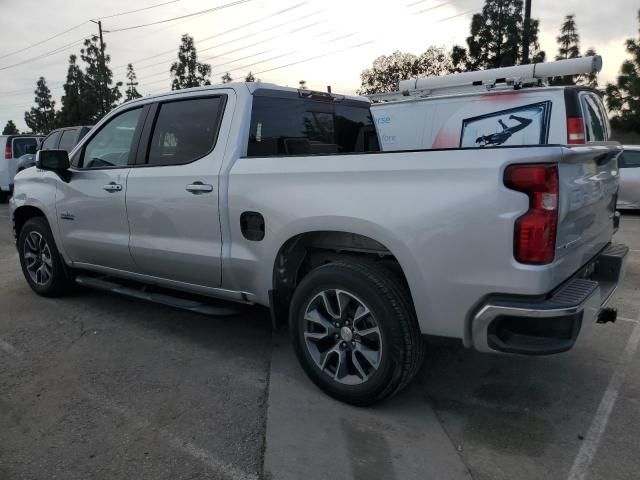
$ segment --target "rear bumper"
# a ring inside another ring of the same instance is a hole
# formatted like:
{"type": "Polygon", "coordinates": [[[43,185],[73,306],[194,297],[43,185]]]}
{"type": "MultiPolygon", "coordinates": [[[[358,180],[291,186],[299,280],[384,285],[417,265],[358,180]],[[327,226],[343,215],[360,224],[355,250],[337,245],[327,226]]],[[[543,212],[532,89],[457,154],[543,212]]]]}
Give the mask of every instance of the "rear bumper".
{"type": "Polygon", "coordinates": [[[543,298],[532,299],[504,296],[494,296],[479,308],[471,323],[471,335],[474,349],[485,352],[497,352],[533,355],[545,355],[563,352],[572,348],[580,332],[597,322],[615,321],[615,313],[609,310],[603,310],[620,282],[624,276],[628,247],[620,244],[611,244],[584,267],[571,279],[543,298]]]}

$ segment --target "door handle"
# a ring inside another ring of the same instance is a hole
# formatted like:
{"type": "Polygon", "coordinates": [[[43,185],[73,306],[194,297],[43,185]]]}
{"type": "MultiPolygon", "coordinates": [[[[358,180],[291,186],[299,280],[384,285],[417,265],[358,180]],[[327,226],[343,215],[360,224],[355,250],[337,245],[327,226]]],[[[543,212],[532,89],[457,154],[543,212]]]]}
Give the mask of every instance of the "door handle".
{"type": "Polygon", "coordinates": [[[193,183],[186,186],[186,191],[190,192],[194,194],[208,193],[213,191],[213,185],[207,184],[202,183],[202,182],[197,181],[193,183]]]}
{"type": "Polygon", "coordinates": [[[122,191],[123,188],[121,184],[118,184],[114,182],[104,185],[103,189],[109,192],[113,192],[122,191]]]}

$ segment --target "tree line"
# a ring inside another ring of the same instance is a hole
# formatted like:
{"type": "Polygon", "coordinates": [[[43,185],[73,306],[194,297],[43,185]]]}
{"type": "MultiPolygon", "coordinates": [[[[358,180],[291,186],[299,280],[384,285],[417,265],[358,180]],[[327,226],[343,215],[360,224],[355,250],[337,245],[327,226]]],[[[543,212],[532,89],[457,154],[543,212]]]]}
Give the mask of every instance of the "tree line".
{"type": "MultiPolygon", "coordinates": [[[[431,45],[420,55],[397,51],[376,58],[371,67],[361,72],[361,85],[358,94],[366,95],[396,90],[399,80],[421,76],[431,76],[517,65],[523,63],[523,41],[524,21],[522,0],[485,0],[482,11],[473,15],[470,25],[470,33],[466,40],[466,46],[456,45],[450,50],[431,45]]],[[[627,39],[625,48],[630,57],[622,65],[616,82],[605,87],[603,92],[610,112],[612,127],[617,130],[640,133],[640,9],[637,18],[639,24],[638,39],[627,39]]],[[[590,48],[582,53],[575,15],[571,14],[565,17],[556,38],[558,49],[555,59],[561,60],[596,55],[595,48],[590,48]]],[[[539,38],[540,20],[531,19],[530,41],[529,49],[532,63],[546,61],[547,54],[540,49],[539,38]]],[[[558,77],[550,79],[551,85],[582,85],[598,89],[597,74],[558,77]]]]}
{"type": "MultiPolygon", "coordinates": [[[[524,29],[523,0],[485,0],[482,11],[473,15],[465,46],[456,45],[448,51],[440,47],[430,46],[420,55],[397,51],[388,56],[383,55],[375,59],[372,67],[361,72],[361,86],[357,93],[365,95],[395,90],[400,80],[421,76],[442,75],[456,72],[505,67],[523,63],[523,36],[524,29]]],[[[37,80],[35,92],[35,105],[23,116],[31,132],[45,134],[56,127],[94,124],[121,101],[128,101],[140,97],[137,78],[132,64],[127,65],[126,84],[115,82],[109,65],[111,58],[105,52],[103,66],[98,36],[93,36],[84,42],[79,59],[75,54],[70,55],[64,91],[58,110],[43,76],[37,80]],[[124,96],[120,90],[124,85],[124,96]]],[[[622,64],[616,83],[608,84],[604,89],[613,127],[619,130],[640,132],[640,9],[638,15],[638,39],[628,39],[624,45],[630,58],[622,64]]],[[[176,61],[170,65],[171,89],[175,90],[211,84],[211,65],[199,61],[193,37],[185,33],[181,38],[176,61]]],[[[575,14],[565,16],[557,38],[558,49],[555,59],[560,60],[595,55],[593,47],[582,52],[575,14]]],[[[546,61],[546,53],[540,49],[539,39],[540,21],[532,18],[530,22],[529,49],[532,63],[546,61]]],[[[552,78],[549,83],[556,85],[583,85],[598,88],[598,77],[594,74],[552,78]]],[[[13,134],[19,131],[10,119],[2,134],[13,134]]],[[[222,84],[234,81],[228,72],[221,77],[222,84]]],[[[249,82],[258,81],[250,71],[243,80],[249,82]]],[[[306,81],[300,80],[300,88],[306,89],[306,81]]]]}

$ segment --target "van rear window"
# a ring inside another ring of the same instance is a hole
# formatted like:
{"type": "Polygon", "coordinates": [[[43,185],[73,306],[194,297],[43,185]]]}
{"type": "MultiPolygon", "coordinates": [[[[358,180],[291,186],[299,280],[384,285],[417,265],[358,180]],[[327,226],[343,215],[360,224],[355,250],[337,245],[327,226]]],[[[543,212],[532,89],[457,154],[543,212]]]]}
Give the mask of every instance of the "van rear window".
{"type": "Polygon", "coordinates": [[[34,153],[37,146],[37,140],[34,138],[15,138],[13,141],[13,158],[18,158],[28,153],[34,153]]]}
{"type": "Polygon", "coordinates": [[[591,142],[608,141],[608,127],[605,113],[600,100],[594,93],[584,92],[580,95],[587,138],[587,142],[591,142]]]}
{"type": "Polygon", "coordinates": [[[327,154],[367,152],[379,152],[377,136],[368,104],[364,103],[360,106],[313,100],[302,98],[290,98],[254,96],[247,153],[249,157],[268,156],[327,154]]]}

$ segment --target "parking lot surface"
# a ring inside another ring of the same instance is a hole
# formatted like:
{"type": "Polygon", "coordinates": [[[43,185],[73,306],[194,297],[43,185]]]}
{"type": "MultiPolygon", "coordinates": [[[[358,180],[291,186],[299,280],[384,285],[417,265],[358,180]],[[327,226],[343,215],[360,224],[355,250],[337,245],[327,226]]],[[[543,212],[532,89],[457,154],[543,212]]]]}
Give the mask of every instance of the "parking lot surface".
{"type": "Polygon", "coordinates": [[[351,478],[598,479],[623,480],[640,478],[640,356],[637,352],[640,334],[640,215],[625,214],[617,239],[632,248],[625,281],[612,301],[621,318],[614,324],[594,326],[571,352],[557,356],[537,358],[485,355],[462,349],[457,343],[430,339],[427,358],[416,382],[396,399],[371,409],[355,409],[329,399],[307,381],[290,352],[285,331],[272,335],[268,313],[262,308],[248,308],[235,318],[212,318],[109,294],[82,289],[63,299],[44,299],[32,293],[22,278],[5,205],[0,205],[0,479],[168,479],[351,478]]]}

